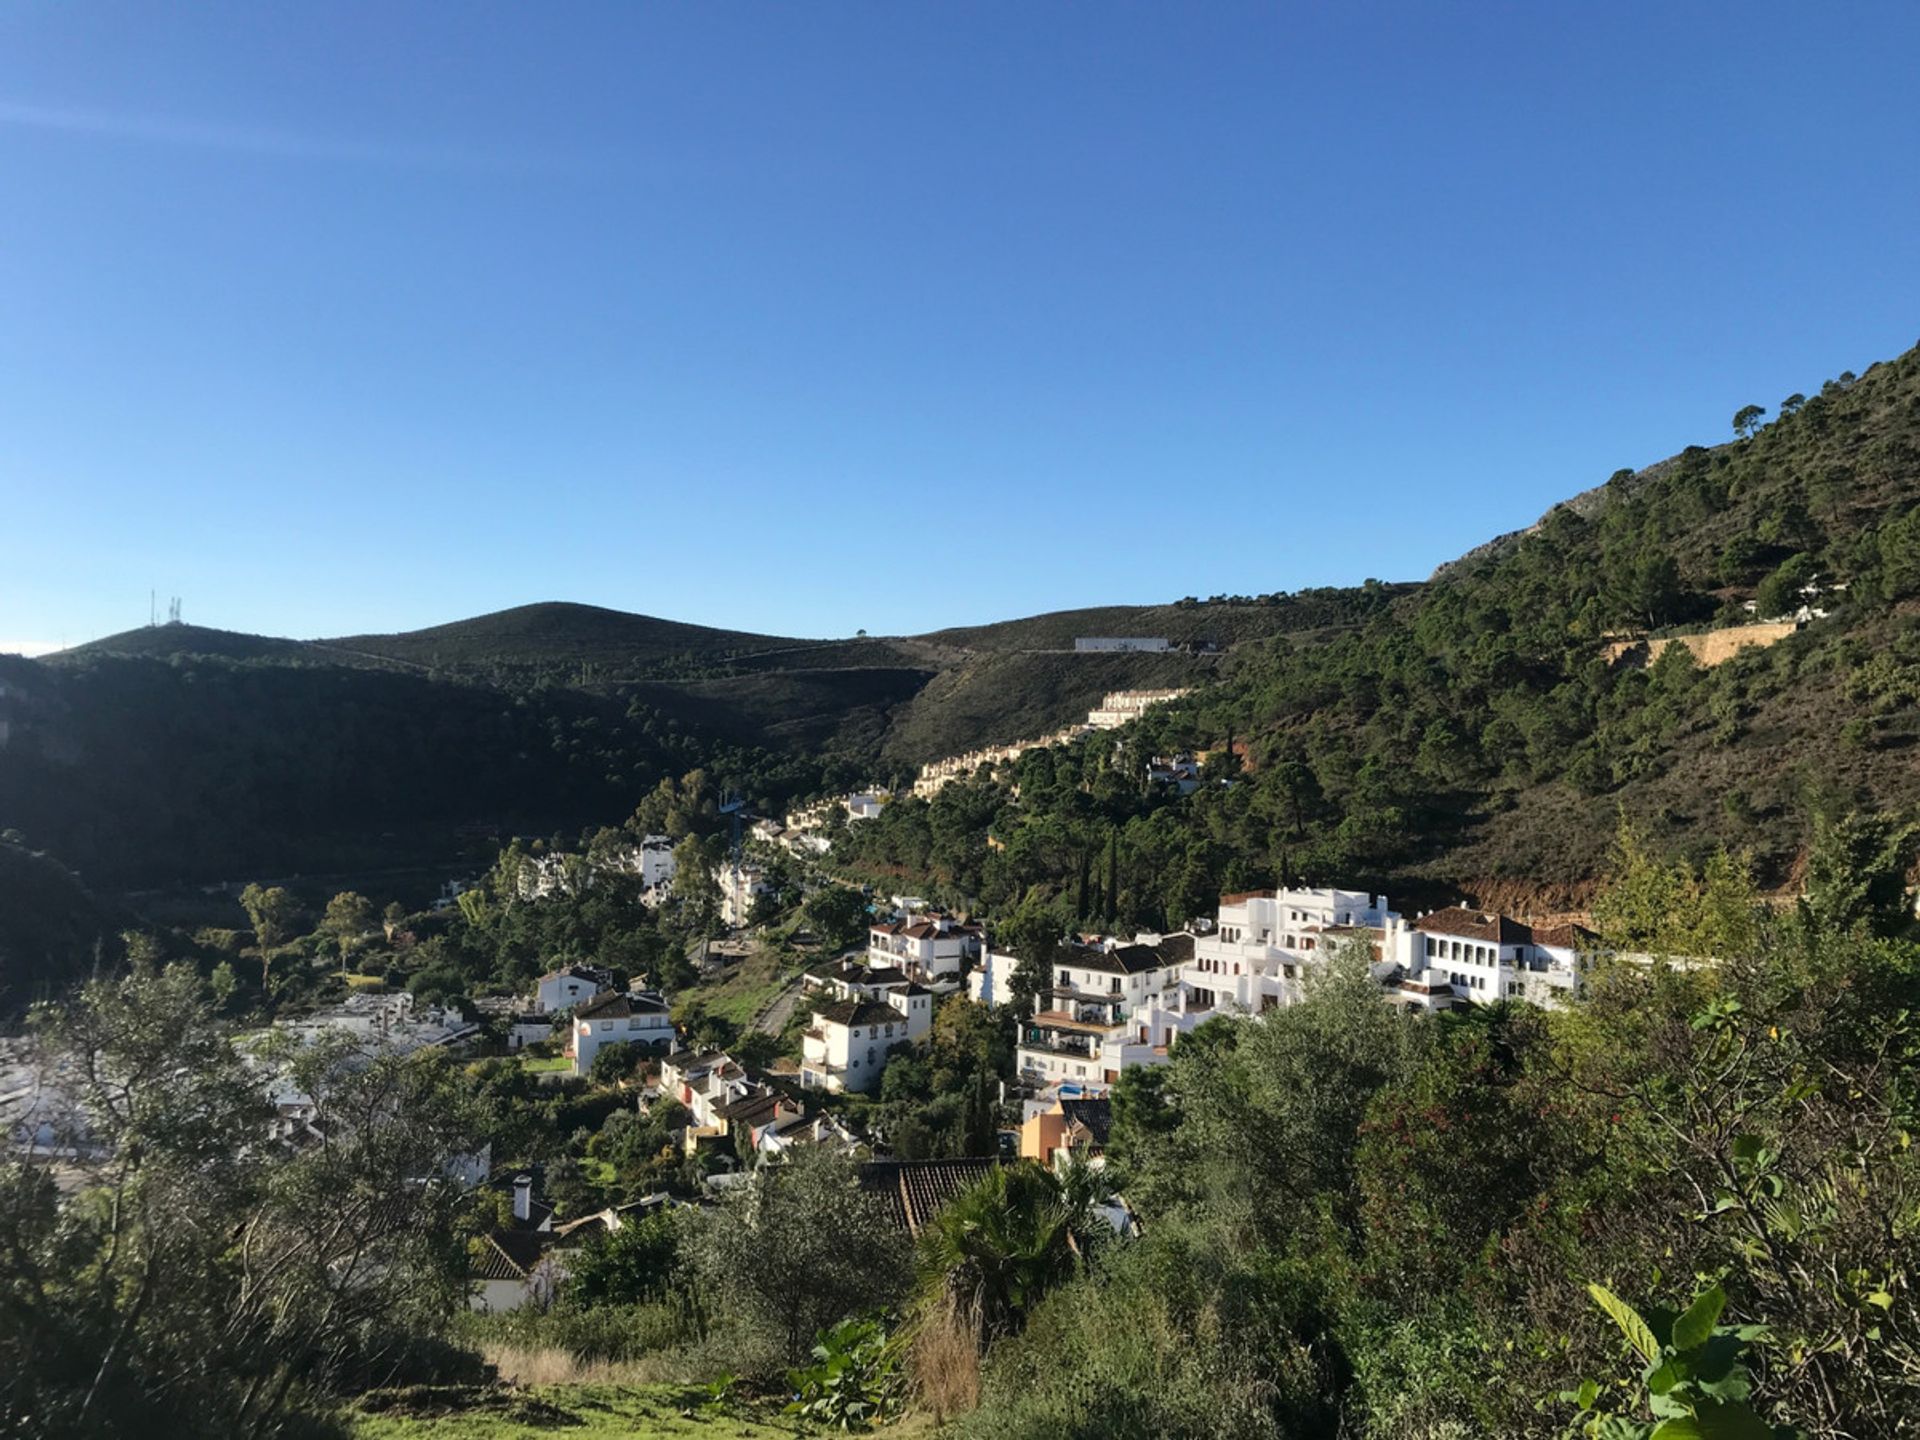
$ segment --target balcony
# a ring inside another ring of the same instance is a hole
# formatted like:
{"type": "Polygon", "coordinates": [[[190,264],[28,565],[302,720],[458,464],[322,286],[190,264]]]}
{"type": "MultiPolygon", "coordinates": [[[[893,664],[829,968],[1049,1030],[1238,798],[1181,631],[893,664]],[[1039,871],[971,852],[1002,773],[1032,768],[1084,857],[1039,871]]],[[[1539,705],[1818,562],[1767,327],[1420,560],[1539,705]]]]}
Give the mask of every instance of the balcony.
{"type": "Polygon", "coordinates": [[[1098,1058],[1099,1048],[1092,1039],[1074,1035],[1060,1035],[1029,1028],[1018,1045],[1021,1050],[1077,1060],[1092,1061],[1098,1058]]]}

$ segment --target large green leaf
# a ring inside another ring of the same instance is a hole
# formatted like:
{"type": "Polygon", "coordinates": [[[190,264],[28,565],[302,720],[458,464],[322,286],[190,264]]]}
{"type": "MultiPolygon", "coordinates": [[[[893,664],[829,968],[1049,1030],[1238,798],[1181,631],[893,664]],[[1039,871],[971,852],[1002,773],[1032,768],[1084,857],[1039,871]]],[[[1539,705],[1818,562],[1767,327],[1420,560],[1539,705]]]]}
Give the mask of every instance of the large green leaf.
{"type": "Polygon", "coordinates": [[[1705,1344],[1711,1337],[1715,1326],[1725,1308],[1726,1297],[1722,1288],[1716,1284],[1698,1296],[1691,1305],[1674,1323],[1671,1340],[1675,1348],[1684,1351],[1694,1349],[1705,1344]]]}
{"type": "Polygon", "coordinates": [[[1651,1364],[1660,1358],[1661,1346],[1646,1322],[1635,1309],[1603,1286],[1590,1282],[1587,1287],[1592,1298],[1613,1320],[1636,1350],[1651,1364]]]}

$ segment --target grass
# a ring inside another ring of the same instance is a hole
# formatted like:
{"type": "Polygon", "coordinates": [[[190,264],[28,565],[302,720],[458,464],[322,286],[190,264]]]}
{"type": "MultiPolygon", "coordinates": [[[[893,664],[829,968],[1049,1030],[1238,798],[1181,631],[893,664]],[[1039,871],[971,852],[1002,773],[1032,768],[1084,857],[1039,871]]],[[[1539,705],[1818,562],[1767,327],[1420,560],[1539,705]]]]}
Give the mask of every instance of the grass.
{"type": "Polygon", "coordinates": [[[565,1056],[543,1056],[522,1052],[520,1062],[522,1068],[532,1074],[564,1072],[571,1070],[571,1060],[565,1056]]]}
{"type": "Polygon", "coordinates": [[[717,983],[692,987],[682,992],[683,996],[700,1000],[709,1014],[720,1017],[744,1029],[753,1018],[790,980],[800,959],[763,945],[730,967],[724,979],[717,983]]]}
{"type": "MultiPolygon", "coordinates": [[[[780,1413],[780,1404],[741,1402],[722,1412],[704,1409],[705,1392],[699,1387],[659,1384],[637,1385],[589,1384],[517,1387],[425,1387],[367,1397],[368,1407],[395,1402],[395,1408],[351,1411],[351,1432],[357,1440],[521,1440],[561,1433],[573,1440],[649,1440],[686,1437],[690,1440],[765,1440],[813,1433],[780,1413]]],[[[914,1416],[874,1433],[892,1440],[928,1440],[935,1432],[930,1417],[914,1416]]]]}

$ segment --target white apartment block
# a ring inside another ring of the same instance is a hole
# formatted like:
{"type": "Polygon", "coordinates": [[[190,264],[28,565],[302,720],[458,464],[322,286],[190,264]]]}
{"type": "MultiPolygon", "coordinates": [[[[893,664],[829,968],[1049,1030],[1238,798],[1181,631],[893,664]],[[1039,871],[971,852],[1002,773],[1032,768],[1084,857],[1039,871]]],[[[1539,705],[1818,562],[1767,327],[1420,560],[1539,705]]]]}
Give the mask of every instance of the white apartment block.
{"type": "Polygon", "coordinates": [[[1406,920],[1390,908],[1386,897],[1332,888],[1263,891],[1223,897],[1214,931],[1198,939],[1192,963],[1183,972],[1188,1007],[1203,1012],[1257,1014],[1301,1000],[1307,978],[1341,940],[1361,938],[1371,946],[1374,974],[1394,1002],[1430,1011],[1502,999],[1521,999],[1544,1006],[1556,1005],[1579,988],[1583,952],[1590,953],[1598,937],[1576,926],[1534,927],[1505,916],[1453,907],[1406,920]]]}
{"type": "Polygon", "coordinates": [[[1185,687],[1176,689],[1110,691],[1103,699],[1101,705],[1088,713],[1086,724],[1092,729],[1103,730],[1119,728],[1139,718],[1149,709],[1182,697],[1190,692],[1185,687]]]}
{"type": "Polygon", "coordinates": [[[1021,1023],[1016,1066],[1022,1082],[1046,1092],[1063,1085],[1098,1090],[1113,1085],[1128,1066],[1164,1063],[1175,1040],[1206,1017],[1185,1007],[1180,975],[1193,956],[1196,937],[1183,933],[1166,936],[1142,936],[1129,943],[1069,944],[1054,960],[1050,986],[1040,997],[1041,1008],[1021,1023]]]}
{"type": "Polygon", "coordinates": [[[1388,932],[1396,932],[1401,918],[1389,908],[1386,897],[1328,887],[1258,891],[1223,896],[1213,931],[1197,938],[1193,960],[1183,971],[1189,1007],[1198,1011],[1217,1010],[1256,1014],[1300,1000],[1307,967],[1323,959],[1330,944],[1360,931],[1375,932],[1376,959],[1390,960],[1388,932]]]}

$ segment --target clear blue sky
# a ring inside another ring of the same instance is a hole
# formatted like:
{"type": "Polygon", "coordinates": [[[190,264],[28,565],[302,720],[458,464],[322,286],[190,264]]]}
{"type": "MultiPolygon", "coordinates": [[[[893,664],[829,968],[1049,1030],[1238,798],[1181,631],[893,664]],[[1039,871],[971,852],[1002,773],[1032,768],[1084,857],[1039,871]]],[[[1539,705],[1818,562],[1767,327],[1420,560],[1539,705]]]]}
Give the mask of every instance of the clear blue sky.
{"type": "Polygon", "coordinates": [[[1611,473],[1726,434],[1730,415],[1900,352],[1920,338],[1920,6],[1592,4],[434,4],[12,3],[0,10],[0,646],[75,641],[145,621],[151,588],[201,624],[306,636],[411,627],[554,597],[778,633],[901,632],[1077,605],[1411,577],[1611,473]]]}

